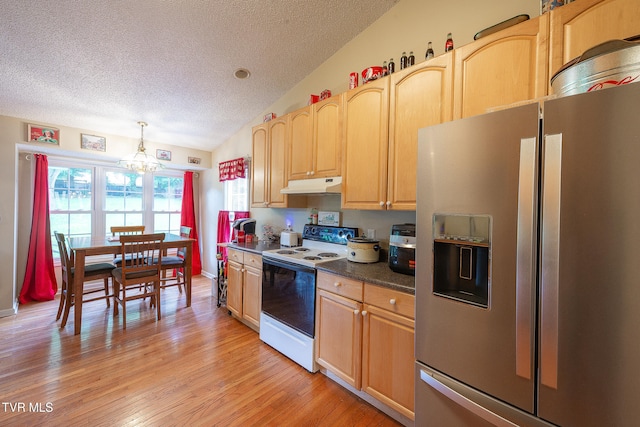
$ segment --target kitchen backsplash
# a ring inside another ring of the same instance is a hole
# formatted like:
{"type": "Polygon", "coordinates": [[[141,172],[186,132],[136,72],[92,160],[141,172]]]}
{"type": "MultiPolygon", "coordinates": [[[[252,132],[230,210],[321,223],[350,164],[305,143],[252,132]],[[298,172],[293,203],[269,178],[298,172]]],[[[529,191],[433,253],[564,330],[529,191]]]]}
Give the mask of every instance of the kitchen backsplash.
{"type": "Polygon", "coordinates": [[[265,223],[284,228],[289,224],[295,232],[301,233],[304,225],[308,223],[308,219],[312,208],[316,208],[320,211],[341,211],[341,226],[358,227],[361,234],[371,229],[375,230],[375,238],[380,240],[381,246],[388,249],[390,231],[393,224],[404,223],[416,223],[416,211],[380,211],[358,210],[340,210],[340,195],[325,195],[308,197],[308,207],[300,209],[252,209],[251,217],[256,219],[256,229],[258,237],[262,240],[262,227],[265,223]]]}

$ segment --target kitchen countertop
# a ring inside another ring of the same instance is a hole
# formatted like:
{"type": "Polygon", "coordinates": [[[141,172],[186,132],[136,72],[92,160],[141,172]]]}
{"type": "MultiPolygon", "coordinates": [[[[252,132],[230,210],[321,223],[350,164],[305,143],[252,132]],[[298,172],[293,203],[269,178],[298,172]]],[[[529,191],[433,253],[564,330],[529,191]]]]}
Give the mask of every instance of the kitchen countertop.
{"type": "Polygon", "coordinates": [[[250,243],[228,243],[226,247],[241,250],[258,254],[262,254],[262,252],[266,250],[279,249],[280,247],[279,241],[272,242],[260,240],[258,241],[254,241],[250,243]]]}
{"type": "MultiPolygon", "coordinates": [[[[321,263],[316,265],[316,269],[343,276],[407,293],[415,295],[415,281],[413,276],[397,273],[391,270],[384,256],[385,261],[381,261],[376,263],[357,263],[349,261],[345,258],[321,263]]],[[[259,254],[266,250],[277,249],[281,248],[279,242],[254,241],[250,243],[228,243],[227,247],[254,253],[259,254]]]]}
{"type": "Polygon", "coordinates": [[[377,285],[415,295],[415,280],[414,276],[397,273],[390,269],[388,263],[382,261],[375,263],[357,263],[349,261],[346,259],[338,259],[340,260],[329,261],[316,265],[316,269],[377,285]]]}

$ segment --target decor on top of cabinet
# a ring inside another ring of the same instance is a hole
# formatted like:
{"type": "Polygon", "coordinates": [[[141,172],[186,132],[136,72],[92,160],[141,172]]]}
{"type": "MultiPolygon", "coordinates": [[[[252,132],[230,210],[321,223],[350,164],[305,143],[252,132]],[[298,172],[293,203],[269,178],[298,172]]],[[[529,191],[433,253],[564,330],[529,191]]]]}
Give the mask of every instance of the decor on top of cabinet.
{"type": "Polygon", "coordinates": [[[263,119],[263,122],[267,122],[272,120],[276,118],[277,117],[275,113],[269,113],[265,115],[263,119]]]}
{"type": "Polygon", "coordinates": [[[550,11],[556,8],[572,2],[574,0],[541,0],[541,13],[545,13],[550,11]]]}
{"type": "Polygon", "coordinates": [[[379,66],[373,66],[364,69],[361,74],[362,74],[362,79],[363,83],[366,83],[370,81],[375,80],[379,78],[384,76],[383,71],[383,67],[379,66]]]}

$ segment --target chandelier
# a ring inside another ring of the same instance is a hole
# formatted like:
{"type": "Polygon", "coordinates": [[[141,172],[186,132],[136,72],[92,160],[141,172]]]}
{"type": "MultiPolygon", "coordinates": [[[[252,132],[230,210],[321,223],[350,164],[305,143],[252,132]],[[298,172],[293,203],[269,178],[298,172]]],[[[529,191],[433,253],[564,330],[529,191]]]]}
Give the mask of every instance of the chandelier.
{"type": "Polygon", "coordinates": [[[129,155],[118,161],[118,165],[122,166],[140,174],[144,174],[146,172],[152,172],[164,168],[163,164],[159,162],[157,158],[151,154],[147,154],[144,145],[143,137],[144,127],[148,125],[146,122],[141,121],[137,123],[141,126],[141,135],[139,144],[136,153],[129,155]]]}

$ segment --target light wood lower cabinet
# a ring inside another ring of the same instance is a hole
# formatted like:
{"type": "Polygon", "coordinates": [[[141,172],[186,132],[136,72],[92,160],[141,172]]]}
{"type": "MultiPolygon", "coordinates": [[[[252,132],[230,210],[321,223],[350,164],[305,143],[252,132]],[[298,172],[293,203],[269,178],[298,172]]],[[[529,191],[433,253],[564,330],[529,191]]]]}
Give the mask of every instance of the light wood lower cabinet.
{"type": "Polygon", "coordinates": [[[259,329],[259,324],[261,308],[262,258],[260,255],[228,248],[227,287],[227,309],[238,318],[244,321],[255,329],[259,329]]]}
{"type": "Polygon", "coordinates": [[[318,272],[316,323],[316,362],[353,387],[363,391],[410,419],[414,420],[414,312],[415,296],[408,294],[324,272],[318,272]]]}

